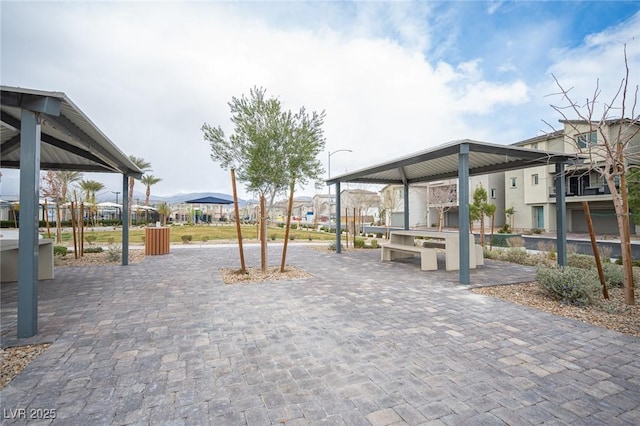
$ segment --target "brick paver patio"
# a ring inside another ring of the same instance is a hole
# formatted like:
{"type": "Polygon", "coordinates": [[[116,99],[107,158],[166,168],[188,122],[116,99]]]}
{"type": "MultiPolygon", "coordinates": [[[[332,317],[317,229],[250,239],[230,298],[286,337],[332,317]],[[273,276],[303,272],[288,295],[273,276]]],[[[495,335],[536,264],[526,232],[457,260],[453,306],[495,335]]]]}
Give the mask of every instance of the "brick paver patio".
{"type": "MultiPolygon", "coordinates": [[[[173,249],[169,255],[149,257],[137,265],[56,269],[56,279],[40,283],[40,335],[18,343],[47,341],[54,343],[0,393],[3,423],[25,422],[11,417],[18,409],[56,409],[55,424],[298,425],[412,425],[577,424],[640,425],[640,339],[472,293],[457,283],[457,273],[421,272],[417,264],[397,262],[380,263],[378,250],[349,252],[339,255],[294,244],[289,251],[288,263],[312,273],[312,279],[235,285],[223,285],[217,269],[238,266],[236,247],[173,249]]],[[[487,260],[487,266],[471,272],[473,284],[531,280],[532,269],[487,260]]],[[[15,284],[2,284],[2,345],[15,344],[15,284]]],[[[258,265],[259,248],[247,247],[249,265],[258,265]]],[[[270,264],[278,264],[280,246],[270,246],[270,264]]]]}

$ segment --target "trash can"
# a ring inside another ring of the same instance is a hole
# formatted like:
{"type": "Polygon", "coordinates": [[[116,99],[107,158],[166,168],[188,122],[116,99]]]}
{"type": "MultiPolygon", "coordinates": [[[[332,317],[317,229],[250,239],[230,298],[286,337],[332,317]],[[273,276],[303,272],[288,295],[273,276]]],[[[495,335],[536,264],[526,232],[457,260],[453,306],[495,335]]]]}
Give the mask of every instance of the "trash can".
{"type": "Polygon", "coordinates": [[[170,243],[170,227],[147,227],[145,230],[145,255],[163,255],[169,253],[170,243]]]}

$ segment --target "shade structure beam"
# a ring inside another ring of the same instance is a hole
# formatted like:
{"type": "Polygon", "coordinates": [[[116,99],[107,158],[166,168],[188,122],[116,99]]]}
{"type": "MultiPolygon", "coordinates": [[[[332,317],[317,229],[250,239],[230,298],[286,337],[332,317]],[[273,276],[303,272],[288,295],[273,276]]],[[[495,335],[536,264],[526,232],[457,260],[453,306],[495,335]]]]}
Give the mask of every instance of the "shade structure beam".
{"type": "Polygon", "coordinates": [[[459,282],[462,284],[470,284],[470,255],[469,251],[470,231],[469,204],[469,146],[461,143],[458,158],[458,173],[459,181],[458,185],[459,189],[458,193],[459,199],[459,257],[460,261],[459,266],[459,282]]]}
{"type": "Polygon", "coordinates": [[[18,240],[19,263],[18,270],[18,306],[17,333],[19,338],[26,338],[34,336],[38,331],[38,259],[39,240],[38,229],[39,177],[40,169],[40,126],[38,113],[23,109],[21,113],[22,119],[21,127],[20,158],[20,207],[21,213],[20,230],[18,240]]]}

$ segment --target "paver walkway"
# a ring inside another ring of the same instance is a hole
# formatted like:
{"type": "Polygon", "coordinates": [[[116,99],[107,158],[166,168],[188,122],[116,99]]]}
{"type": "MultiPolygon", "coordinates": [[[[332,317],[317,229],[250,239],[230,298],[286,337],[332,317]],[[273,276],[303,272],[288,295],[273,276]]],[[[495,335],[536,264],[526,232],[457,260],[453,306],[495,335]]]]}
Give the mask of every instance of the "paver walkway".
{"type": "MultiPolygon", "coordinates": [[[[378,251],[349,252],[338,255],[307,247],[292,246],[287,262],[313,274],[312,279],[224,286],[216,270],[237,265],[237,249],[231,247],[173,250],[169,255],[148,257],[139,265],[56,269],[56,279],[40,284],[40,335],[27,341],[52,341],[52,345],[0,393],[4,423],[25,422],[9,418],[18,409],[56,409],[55,424],[298,425],[418,425],[577,424],[640,425],[640,339],[472,293],[457,283],[457,273],[421,272],[416,264],[398,262],[380,263],[378,251]]],[[[487,267],[471,272],[472,283],[532,279],[532,269],[487,260],[487,267]]],[[[2,325],[3,345],[15,338],[15,285],[2,285],[2,325]]],[[[258,265],[259,249],[248,247],[248,264],[258,265]]],[[[279,247],[270,247],[270,265],[278,264],[279,247]]]]}

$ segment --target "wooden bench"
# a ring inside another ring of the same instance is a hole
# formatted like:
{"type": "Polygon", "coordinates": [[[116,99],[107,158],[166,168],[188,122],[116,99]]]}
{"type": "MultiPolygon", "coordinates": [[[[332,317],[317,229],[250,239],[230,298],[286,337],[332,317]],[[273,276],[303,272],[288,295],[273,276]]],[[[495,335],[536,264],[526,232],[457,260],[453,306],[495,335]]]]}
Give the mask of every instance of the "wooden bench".
{"type": "Polygon", "coordinates": [[[381,245],[381,261],[388,261],[396,259],[413,257],[413,255],[417,253],[421,256],[421,270],[437,270],[437,251],[432,248],[417,247],[408,245],[388,243],[381,245]]]}

